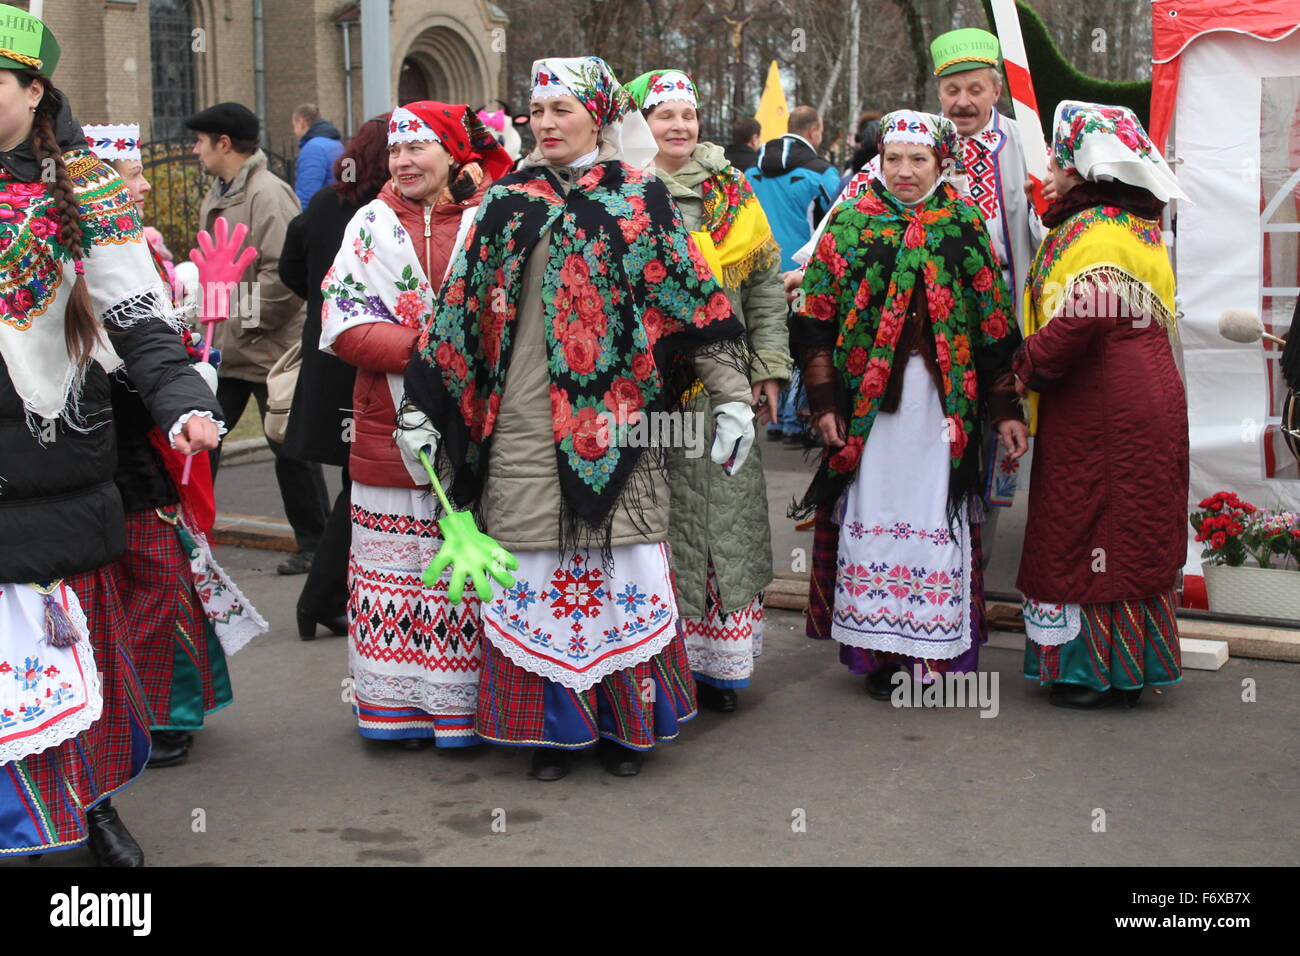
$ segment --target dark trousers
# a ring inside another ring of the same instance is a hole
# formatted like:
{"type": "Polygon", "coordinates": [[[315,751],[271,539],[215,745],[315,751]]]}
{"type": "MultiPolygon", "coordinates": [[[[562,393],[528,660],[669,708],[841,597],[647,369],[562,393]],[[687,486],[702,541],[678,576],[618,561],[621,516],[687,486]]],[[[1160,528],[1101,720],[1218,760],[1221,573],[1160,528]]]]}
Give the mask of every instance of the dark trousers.
{"type": "Polygon", "coordinates": [[[346,465],[342,470],[342,488],[331,511],[297,604],[299,611],[319,621],[339,617],[347,612],[347,579],[351,537],[350,504],[350,479],[346,465]]]}
{"type": "MultiPolygon", "coordinates": [[[[329,503],[321,465],[282,456],[280,443],[266,440],[276,457],[275,471],[287,519],[293,529],[299,550],[315,551],[325,529],[329,503]]],[[[255,398],[260,415],[264,418],[267,406],[267,388],[265,384],[230,378],[219,378],[217,398],[224,414],[227,430],[233,431],[244,412],[250,395],[255,398]]],[[[220,462],[220,447],[210,453],[214,483],[220,462]]]]}

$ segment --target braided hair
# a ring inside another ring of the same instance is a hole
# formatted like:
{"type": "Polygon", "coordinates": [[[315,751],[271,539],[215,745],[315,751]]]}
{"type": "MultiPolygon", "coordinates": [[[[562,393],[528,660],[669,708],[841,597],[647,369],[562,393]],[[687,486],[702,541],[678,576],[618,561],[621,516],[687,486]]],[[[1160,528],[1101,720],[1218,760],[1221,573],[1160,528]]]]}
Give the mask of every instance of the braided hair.
{"type": "Polygon", "coordinates": [[[76,277],[64,316],[65,339],[69,355],[79,365],[85,364],[100,339],[100,326],[94,315],[81,264],[84,255],[82,222],[73,184],[54,130],[64,96],[40,71],[28,70],[15,71],[19,83],[25,90],[38,78],[44,86],[44,94],[35,111],[29,141],[33,154],[41,168],[42,178],[48,182],[51,170],[54,178],[50,188],[61,224],[60,241],[68,250],[76,263],[76,277]]]}

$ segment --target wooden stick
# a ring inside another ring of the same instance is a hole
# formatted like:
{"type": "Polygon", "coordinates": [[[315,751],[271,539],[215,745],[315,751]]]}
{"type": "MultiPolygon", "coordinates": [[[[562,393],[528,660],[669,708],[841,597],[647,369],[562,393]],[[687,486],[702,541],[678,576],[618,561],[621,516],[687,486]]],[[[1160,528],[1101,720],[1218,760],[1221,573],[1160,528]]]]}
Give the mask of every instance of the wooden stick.
{"type": "Polygon", "coordinates": [[[1287,343],[1286,339],[1281,338],[1265,332],[1266,333],[1262,333],[1262,337],[1280,346],[1285,347],[1287,343]]]}

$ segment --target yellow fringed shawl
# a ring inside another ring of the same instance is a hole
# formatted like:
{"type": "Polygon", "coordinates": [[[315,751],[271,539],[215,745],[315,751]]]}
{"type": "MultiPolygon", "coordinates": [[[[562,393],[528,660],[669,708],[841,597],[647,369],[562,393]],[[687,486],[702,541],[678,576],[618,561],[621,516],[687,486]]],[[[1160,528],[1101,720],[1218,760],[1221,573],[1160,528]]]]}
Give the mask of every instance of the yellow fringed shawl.
{"type": "MultiPolygon", "coordinates": [[[[1176,337],[1174,276],[1158,220],[1143,219],[1112,205],[1086,208],[1055,227],[1041,244],[1033,260],[1025,290],[1023,317],[1026,338],[1047,325],[1067,304],[1072,308],[1088,300],[1075,301],[1074,294],[1079,283],[1101,281],[1108,295],[1099,295],[1094,304],[1108,310],[1112,301],[1130,316],[1149,316],[1176,337]]],[[[1036,433],[1039,393],[1029,392],[1030,434],[1036,433]]]]}

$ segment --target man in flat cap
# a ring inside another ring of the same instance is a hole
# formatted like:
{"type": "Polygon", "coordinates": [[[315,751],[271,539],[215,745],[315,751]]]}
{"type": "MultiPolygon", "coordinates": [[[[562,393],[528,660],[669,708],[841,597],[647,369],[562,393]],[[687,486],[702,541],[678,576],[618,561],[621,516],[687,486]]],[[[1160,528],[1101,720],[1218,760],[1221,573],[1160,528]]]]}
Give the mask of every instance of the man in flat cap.
{"type": "MultiPolygon", "coordinates": [[[[226,101],[191,116],[184,124],[196,134],[194,150],[204,171],[216,179],[204,200],[200,213],[201,227],[212,233],[216,219],[223,216],[232,228],[242,222],[249,228],[248,241],[259,253],[243,277],[240,298],[232,300],[232,317],[216,326],[214,345],[221,349],[217,398],[226,415],[226,425],[232,432],[252,396],[264,418],[267,407],[267,375],[271,368],[301,337],[306,305],[279,281],[278,264],[288,224],[302,210],[292,187],[267,169],[267,158],[259,145],[260,124],[256,114],[241,104],[226,101]],[[235,310],[235,302],[257,302],[257,310],[235,310]]],[[[322,533],[329,508],[321,465],[283,456],[278,443],[267,440],[276,456],[275,470],[287,518],[295,533],[299,551],[276,569],[282,574],[306,573],[322,533]]],[[[219,463],[219,450],[213,453],[214,477],[219,463]]]]}

